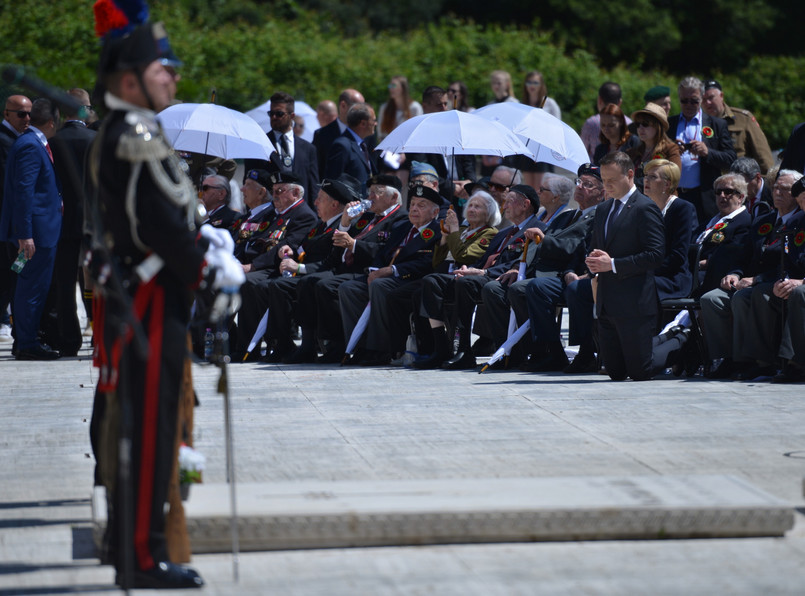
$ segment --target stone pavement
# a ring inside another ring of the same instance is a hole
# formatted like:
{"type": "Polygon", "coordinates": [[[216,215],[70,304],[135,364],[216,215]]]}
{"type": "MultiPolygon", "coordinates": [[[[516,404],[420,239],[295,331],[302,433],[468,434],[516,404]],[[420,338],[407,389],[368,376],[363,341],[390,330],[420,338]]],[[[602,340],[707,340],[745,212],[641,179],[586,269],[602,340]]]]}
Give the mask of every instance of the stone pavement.
{"type": "MultiPolygon", "coordinates": [[[[805,401],[803,387],[666,378],[643,383],[614,383],[599,375],[528,374],[519,372],[412,371],[399,368],[342,368],[337,366],[240,364],[230,366],[238,483],[360,481],[584,476],[733,475],[803,510],[802,479],[805,472],[805,401]]],[[[804,594],[805,586],[805,518],[800,511],[795,526],[785,537],[705,540],[562,542],[304,550],[244,553],[239,556],[240,582],[233,584],[231,555],[196,555],[192,563],[207,581],[206,594],[379,595],[424,594],[488,595],[533,594],[804,594]]],[[[96,375],[86,352],[82,357],[48,363],[14,362],[7,343],[0,346],[0,594],[115,593],[112,568],[99,566],[91,541],[90,504],[93,464],[87,435],[96,375]]],[[[222,399],[214,392],[219,371],[209,366],[194,366],[195,384],[202,405],[196,412],[196,447],[207,456],[206,482],[225,482],[222,399]]]]}

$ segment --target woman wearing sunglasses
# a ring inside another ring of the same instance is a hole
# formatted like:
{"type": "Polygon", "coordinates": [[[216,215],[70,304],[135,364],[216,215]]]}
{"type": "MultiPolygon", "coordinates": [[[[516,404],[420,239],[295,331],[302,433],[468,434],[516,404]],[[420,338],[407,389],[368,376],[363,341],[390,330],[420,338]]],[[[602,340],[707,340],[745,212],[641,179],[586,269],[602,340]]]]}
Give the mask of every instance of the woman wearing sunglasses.
{"type": "Polygon", "coordinates": [[[640,143],[635,147],[627,152],[633,160],[635,165],[635,182],[638,188],[642,188],[643,171],[645,164],[656,159],[666,159],[681,168],[680,151],[678,145],[666,136],[669,127],[666,113],[662,107],[653,103],[648,103],[644,108],[633,113],[632,117],[640,143]]]}

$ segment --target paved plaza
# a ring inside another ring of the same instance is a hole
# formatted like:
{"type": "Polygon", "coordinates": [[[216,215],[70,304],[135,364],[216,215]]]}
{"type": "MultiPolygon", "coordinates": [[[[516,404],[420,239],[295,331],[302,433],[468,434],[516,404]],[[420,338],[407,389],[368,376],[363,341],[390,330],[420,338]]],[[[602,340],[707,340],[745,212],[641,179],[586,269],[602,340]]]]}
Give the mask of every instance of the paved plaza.
{"type": "MultiPolygon", "coordinates": [[[[713,475],[731,475],[799,508],[795,526],[784,537],[701,540],[551,542],[326,549],[241,553],[239,585],[233,584],[230,554],[194,555],[193,564],[208,583],[202,594],[351,595],[671,594],[798,595],[805,593],[805,518],[801,483],[805,472],[805,387],[668,378],[641,383],[613,383],[601,375],[530,374],[514,371],[484,373],[304,365],[237,364],[229,367],[238,483],[319,482],[323,490],[334,481],[376,481],[446,479],[713,475]]],[[[85,347],[80,357],[47,363],[13,361],[8,343],[0,345],[0,594],[118,593],[111,567],[100,566],[92,545],[90,500],[93,468],[88,432],[96,373],[85,347]]],[[[215,391],[219,370],[194,364],[195,385],[201,405],[195,412],[196,448],[207,456],[206,483],[225,483],[222,398],[215,391]]]]}

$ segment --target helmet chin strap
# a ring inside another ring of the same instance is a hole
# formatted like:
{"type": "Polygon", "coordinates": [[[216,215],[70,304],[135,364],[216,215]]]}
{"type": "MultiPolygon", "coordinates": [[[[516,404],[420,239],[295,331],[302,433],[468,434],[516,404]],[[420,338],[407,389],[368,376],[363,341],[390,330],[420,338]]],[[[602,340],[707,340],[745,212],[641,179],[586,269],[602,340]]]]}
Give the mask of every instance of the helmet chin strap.
{"type": "Polygon", "coordinates": [[[134,69],[134,73],[140,87],[143,95],[147,103],[147,107],[156,113],[156,108],[153,101],[150,96],[148,92],[145,84],[143,78],[144,70],[141,66],[134,69]]]}

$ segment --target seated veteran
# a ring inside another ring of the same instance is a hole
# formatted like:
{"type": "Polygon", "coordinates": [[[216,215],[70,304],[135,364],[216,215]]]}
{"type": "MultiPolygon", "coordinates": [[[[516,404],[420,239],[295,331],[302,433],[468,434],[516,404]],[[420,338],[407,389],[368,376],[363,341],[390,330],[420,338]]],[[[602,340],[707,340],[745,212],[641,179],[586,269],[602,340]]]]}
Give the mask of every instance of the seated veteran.
{"type": "MultiPolygon", "coordinates": [[[[489,193],[477,189],[464,206],[465,224],[460,226],[458,216],[451,208],[442,222],[442,236],[433,256],[433,269],[438,272],[430,276],[441,276],[442,281],[446,286],[453,278],[452,273],[456,268],[474,263],[486,252],[491,240],[498,232],[496,226],[501,218],[497,203],[489,193]]],[[[452,343],[448,338],[444,320],[428,319],[430,326],[417,325],[417,335],[432,333],[433,351],[429,356],[418,360],[413,363],[414,368],[423,369],[437,368],[452,355],[452,343]]],[[[421,292],[417,292],[414,297],[415,314],[422,315],[421,292]]]]}
{"type": "Polygon", "coordinates": [[[232,194],[229,182],[225,177],[218,174],[207,176],[203,179],[199,199],[207,212],[201,223],[208,223],[213,227],[231,230],[240,217],[240,213],[230,208],[230,203],[232,194]]]}
{"type": "Polygon", "coordinates": [[[318,272],[304,277],[300,283],[299,292],[298,321],[302,329],[302,347],[307,352],[318,351],[317,340],[324,349],[323,355],[317,360],[321,363],[338,363],[342,361],[346,345],[341,317],[338,293],[339,288],[344,282],[361,278],[380,252],[384,250],[394,227],[401,222],[408,222],[408,211],[403,208],[401,195],[402,183],[398,177],[391,175],[377,175],[367,180],[368,198],[371,204],[367,211],[351,218],[347,211],[358,204],[352,201],[346,206],[333,239],[333,249],[318,272]]]}
{"type": "Polygon", "coordinates": [[[353,355],[351,363],[366,365],[384,365],[390,362],[393,354],[404,350],[405,340],[408,334],[410,310],[388,308],[391,303],[411,302],[411,293],[418,288],[420,278],[432,271],[433,251],[441,236],[440,226],[436,218],[441,204],[439,193],[428,187],[419,185],[410,192],[408,222],[400,222],[392,228],[388,242],[378,254],[367,275],[345,282],[338,289],[340,307],[345,339],[351,337],[360,318],[367,304],[371,303],[368,324],[360,342],[363,347],[353,355]]]}
{"type": "Polygon", "coordinates": [[[247,211],[242,218],[234,223],[233,234],[235,242],[234,256],[244,265],[248,264],[262,252],[269,225],[276,217],[276,212],[273,205],[270,191],[272,184],[271,173],[265,170],[253,169],[248,172],[244,180],[241,190],[247,211]]]}
{"type": "Polygon", "coordinates": [[[699,296],[718,287],[722,278],[734,268],[743,251],[752,220],[750,213],[745,204],[748,184],[739,173],[728,173],[716,179],[713,185],[718,212],[697,235],[695,244],[699,252],[699,286],[696,293],[699,296]]]}

